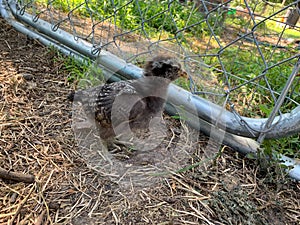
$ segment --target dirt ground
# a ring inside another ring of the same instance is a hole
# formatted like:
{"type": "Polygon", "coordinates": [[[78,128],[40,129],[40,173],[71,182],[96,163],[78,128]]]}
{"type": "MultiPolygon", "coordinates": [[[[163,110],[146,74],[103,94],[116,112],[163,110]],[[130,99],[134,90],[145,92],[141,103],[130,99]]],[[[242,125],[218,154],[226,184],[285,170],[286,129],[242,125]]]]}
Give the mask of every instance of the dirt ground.
{"type": "MultiPolygon", "coordinates": [[[[36,177],[34,181],[20,182],[9,179],[0,178],[0,224],[139,224],[177,225],[182,224],[300,224],[300,184],[291,180],[277,167],[263,162],[259,164],[255,161],[244,157],[228,147],[222,146],[220,154],[213,162],[204,167],[195,167],[165,178],[151,186],[137,189],[133,188],[122,189],[114,182],[88,166],[80,152],[71,127],[72,121],[72,103],[66,100],[68,95],[75,86],[67,81],[68,74],[62,61],[57,58],[55,52],[17,32],[0,17],[0,161],[0,169],[36,177]]],[[[198,145],[198,152],[202,151],[208,139],[202,135],[198,145]]]]}

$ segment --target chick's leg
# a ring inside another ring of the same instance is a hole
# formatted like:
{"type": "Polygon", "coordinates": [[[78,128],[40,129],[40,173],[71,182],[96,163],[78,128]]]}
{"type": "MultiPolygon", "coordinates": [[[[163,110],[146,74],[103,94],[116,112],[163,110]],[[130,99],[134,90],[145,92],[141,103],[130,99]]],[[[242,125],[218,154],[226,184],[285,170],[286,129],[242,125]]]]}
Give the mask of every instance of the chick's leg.
{"type": "Polygon", "coordinates": [[[121,160],[125,160],[130,158],[134,152],[135,150],[131,142],[120,140],[119,140],[116,138],[112,138],[108,140],[106,140],[106,144],[109,155],[110,154],[114,157],[121,160]]]}

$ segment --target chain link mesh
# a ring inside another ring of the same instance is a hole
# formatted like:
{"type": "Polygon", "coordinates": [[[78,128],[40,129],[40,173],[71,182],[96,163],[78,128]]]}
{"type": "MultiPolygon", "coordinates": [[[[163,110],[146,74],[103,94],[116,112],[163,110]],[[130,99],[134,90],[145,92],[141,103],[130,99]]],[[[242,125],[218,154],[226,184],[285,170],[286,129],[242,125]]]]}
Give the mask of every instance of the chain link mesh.
{"type": "MultiPolygon", "coordinates": [[[[51,23],[53,32],[60,28],[71,33],[76,41],[81,39],[93,43],[91,51],[96,55],[104,49],[133,64],[141,65],[151,56],[157,54],[172,54],[181,59],[190,77],[189,84],[179,80],[177,84],[196,94],[224,107],[234,113],[237,119],[252,132],[255,131],[243,120],[242,116],[254,118],[264,118],[289,112],[298,106],[300,102],[299,87],[300,77],[292,72],[299,59],[300,36],[298,20],[299,16],[299,1],[295,1],[285,6],[264,1],[252,1],[224,0],[204,1],[146,0],[142,1],[136,0],[101,1],[97,0],[72,0],[67,1],[55,0],[18,1],[19,9],[19,14],[27,13],[31,14],[34,21],[41,19],[51,23]],[[273,110],[291,74],[293,75],[290,86],[285,94],[283,103],[277,111],[273,110]]],[[[277,124],[265,128],[265,132],[277,124]]]]}

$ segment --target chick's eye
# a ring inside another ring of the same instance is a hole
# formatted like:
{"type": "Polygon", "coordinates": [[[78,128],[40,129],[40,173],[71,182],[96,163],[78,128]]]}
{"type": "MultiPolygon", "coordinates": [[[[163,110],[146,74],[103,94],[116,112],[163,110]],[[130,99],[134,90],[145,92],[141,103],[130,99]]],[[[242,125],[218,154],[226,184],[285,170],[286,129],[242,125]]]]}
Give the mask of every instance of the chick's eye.
{"type": "Polygon", "coordinates": [[[177,67],[175,67],[174,66],[173,71],[177,73],[178,71],[179,73],[179,68],[177,67]]]}

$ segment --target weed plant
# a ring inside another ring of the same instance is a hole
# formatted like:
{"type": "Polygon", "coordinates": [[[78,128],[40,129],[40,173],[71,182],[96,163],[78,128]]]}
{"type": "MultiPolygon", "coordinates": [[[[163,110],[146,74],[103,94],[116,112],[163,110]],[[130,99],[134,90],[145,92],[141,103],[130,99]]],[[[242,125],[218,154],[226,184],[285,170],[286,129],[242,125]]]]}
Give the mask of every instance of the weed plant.
{"type": "MultiPolygon", "coordinates": [[[[145,1],[131,0],[102,1],[94,0],[85,1],[79,0],[71,1],[52,1],[51,4],[64,12],[68,12],[73,9],[72,13],[76,14],[83,17],[91,17],[92,14],[94,19],[100,21],[108,21],[123,29],[130,30],[141,29],[148,38],[152,38],[162,31],[170,39],[175,38],[181,41],[183,46],[188,47],[197,54],[198,48],[193,48],[190,44],[202,39],[208,38],[212,30],[208,29],[209,25],[214,28],[219,24],[237,29],[244,28],[238,31],[244,32],[248,26],[249,29],[254,25],[245,18],[227,17],[226,21],[222,21],[224,14],[211,15],[207,20],[204,20],[204,15],[200,13],[198,8],[190,1],[184,4],[178,1],[156,0],[143,0],[145,1]]],[[[268,117],[273,109],[275,99],[277,99],[297,59],[285,63],[284,60],[296,54],[294,49],[289,45],[284,49],[276,49],[276,46],[266,45],[260,45],[260,53],[257,48],[248,49],[249,43],[244,46],[240,45],[233,45],[225,49],[215,57],[204,57],[204,62],[216,69],[222,69],[219,61],[221,61],[227,73],[237,76],[224,77],[221,73],[218,77],[219,84],[224,86],[225,82],[231,83],[231,87],[242,86],[239,90],[241,92],[233,91],[232,93],[238,110],[242,115],[250,117],[268,117]],[[273,91],[270,91],[266,86],[270,86],[273,91]],[[274,68],[271,66],[277,64],[274,68]],[[246,82],[252,79],[252,82],[246,82]],[[265,60],[262,60],[262,55],[265,60]]],[[[279,152],[291,155],[295,155],[300,147],[299,140],[299,134],[290,138],[286,138],[272,141],[266,141],[266,146],[273,145],[279,152]]],[[[293,86],[288,95],[293,101],[286,100],[283,108],[281,109],[283,113],[288,112],[299,105],[300,99],[299,82],[293,86]]],[[[70,71],[69,78],[70,81],[79,79],[86,75],[86,67],[81,67],[72,59],[67,59],[65,66],[70,71]]],[[[254,30],[257,34],[270,32],[276,35],[280,35],[281,30],[274,25],[274,21],[270,20],[262,23],[254,30]]],[[[289,30],[283,34],[283,38],[300,38],[300,32],[289,30]]],[[[217,37],[224,35],[222,27],[214,30],[214,35],[217,37]]],[[[271,9],[264,9],[259,3],[255,8],[268,13],[271,9]]],[[[180,80],[176,82],[188,90],[189,86],[180,80]]],[[[218,53],[219,49],[210,51],[211,55],[218,53]]],[[[47,4],[46,0],[39,0],[39,4],[47,4]]],[[[101,74],[101,71],[93,71],[89,74],[101,74]]]]}

